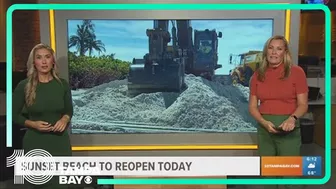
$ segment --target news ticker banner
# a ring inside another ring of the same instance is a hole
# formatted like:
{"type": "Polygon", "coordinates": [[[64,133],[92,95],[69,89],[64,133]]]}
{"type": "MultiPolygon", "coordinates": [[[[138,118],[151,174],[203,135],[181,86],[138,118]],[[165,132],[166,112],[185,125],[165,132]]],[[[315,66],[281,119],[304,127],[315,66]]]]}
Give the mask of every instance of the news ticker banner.
{"type": "Polygon", "coordinates": [[[92,176],[124,176],[167,177],[197,177],[240,176],[321,176],[322,172],[321,157],[264,157],[230,156],[220,157],[216,156],[212,157],[182,157],[178,156],[168,157],[157,156],[143,157],[139,156],[125,157],[87,156],[53,157],[47,151],[40,149],[34,149],[25,154],[23,150],[16,150],[14,154],[7,158],[7,167],[14,166],[14,184],[23,184],[25,180],[32,184],[43,184],[47,182],[54,176],[60,176],[60,183],[70,183],[71,179],[78,178],[86,180],[86,183],[92,180],[92,176]]]}
{"type": "MultiPolygon", "coordinates": [[[[6,27],[7,41],[6,45],[7,53],[7,65],[6,69],[7,75],[7,95],[6,93],[7,108],[6,141],[7,147],[12,147],[12,93],[12,58],[12,38],[13,40],[12,32],[13,12],[16,10],[52,10],[56,11],[60,10],[64,11],[83,10],[118,10],[122,11],[137,10],[142,10],[146,11],[151,10],[179,10],[183,11],[196,10],[213,10],[217,11],[234,10],[250,10],[254,11],[257,10],[261,11],[266,10],[297,10],[322,10],[325,14],[325,31],[331,31],[331,12],[327,6],[314,4],[310,5],[303,4],[281,3],[257,3],[235,4],[165,4],[72,4],[15,4],[8,8],[6,16],[6,27]]],[[[158,179],[154,180],[142,179],[133,180],[127,179],[100,180],[103,182],[109,184],[114,184],[135,183],[144,184],[148,183],[155,184],[160,184],[168,182],[178,184],[192,184],[196,183],[201,184],[325,184],[331,178],[331,65],[331,32],[325,32],[325,98],[326,126],[325,163],[325,176],[320,179],[252,179],[228,179],[224,180],[194,179],[167,179],[162,180],[158,179]]]]}

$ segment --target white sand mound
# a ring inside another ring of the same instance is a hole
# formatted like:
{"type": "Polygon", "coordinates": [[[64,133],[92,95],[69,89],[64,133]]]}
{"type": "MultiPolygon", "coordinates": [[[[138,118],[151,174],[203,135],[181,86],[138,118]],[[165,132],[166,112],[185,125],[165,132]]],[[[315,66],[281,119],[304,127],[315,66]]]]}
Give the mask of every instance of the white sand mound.
{"type": "Polygon", "coordinates": [[[74,128],[84,130],[112,130],[116,128],[112,123],[119,122],[145,123],[145,125],[154,125],[162,127],[201,129],[213,129],[226,132],[244,132],[255,131],[255,122],[248,112],[248,88],[241,86],[222,85],[216,82],[211,82],[192,75],[187,75],[186,78],[187,89],[180,95],[175,93],[160,93],[142,94],[130,99],[126,94],[127,90],[127,81],[115,81],[86,90],[72,91],[74,104],[74,113],[73,122],[74,128]],[[83,120],[88,122],[91,124],[83,124],[83,120]]]}

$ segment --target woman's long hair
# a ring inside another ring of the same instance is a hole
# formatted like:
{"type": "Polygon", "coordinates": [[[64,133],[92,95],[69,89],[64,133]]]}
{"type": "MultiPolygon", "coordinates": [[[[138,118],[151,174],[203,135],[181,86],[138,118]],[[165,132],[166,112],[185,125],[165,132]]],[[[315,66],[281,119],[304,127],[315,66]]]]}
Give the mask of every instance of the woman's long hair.
{"type": "Polygon", "coordinates": [[[25,87],[25,98],[27,106],[31,106],[34,103],[36,95],[36,88],[39,81],[38,74],[37,70],[34,63],[36,51],[40,49],[45,49],[49,51],[52,54],[54,63],[53,67],[51,71],[52,76],[60,82],[61,82],[58,76],[58,68],[56,62],[56,58],[55,53],[53,49],[47,45],[43,44],[38,44],[31,50],[27,63],[27,79],[28,81],[25,87]]]}
{"type": "Polygon", "coordinates": [[[282,40],[284,44],[285,49],[284,60],[283,58],[284,68],[284,72],[282,77],[280,78],[282,79],[286,79],[290,75],[291,67],[293,63],[291,54],[289,50],[289,44],[287,40],[286,40],[284,36],[277,35],[268,39],[265,44],[263,50],[262,61],[257,71],[258,75],[258,80],[260,81],[264,81],[265,77],[265,73],[268,67],[267,54],[268,49],[270,44],[272,41],[273,40],[282,40]]]}

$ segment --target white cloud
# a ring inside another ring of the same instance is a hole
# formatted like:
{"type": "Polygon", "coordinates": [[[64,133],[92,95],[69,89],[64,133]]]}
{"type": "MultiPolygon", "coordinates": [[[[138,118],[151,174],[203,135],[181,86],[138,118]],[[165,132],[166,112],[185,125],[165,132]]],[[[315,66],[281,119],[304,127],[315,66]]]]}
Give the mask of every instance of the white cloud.
{"type": "Polygon", "coordinates": [[[137,39],[148,39],[146,35],[146,29],[152,28],[153,26],[153,21],[128,21],[124,22],[118,21],[105,22],[101,21],[95,21],[96,28],[104,28],[104,30],[99,31],[98,29],[96,32],[97,37],[119,37],[137,39]]]}

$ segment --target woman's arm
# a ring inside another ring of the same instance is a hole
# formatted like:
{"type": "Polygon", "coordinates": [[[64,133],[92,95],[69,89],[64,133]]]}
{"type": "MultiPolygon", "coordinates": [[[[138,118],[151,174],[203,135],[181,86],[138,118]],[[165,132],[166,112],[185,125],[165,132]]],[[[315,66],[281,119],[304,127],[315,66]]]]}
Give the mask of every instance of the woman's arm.
{"type": "Polygon", "coordinates": [[[307,93],[303,93],[301,94],[297,94],[297,104],[298,104],[296,109],[293,114],[278,127],[280,127],[285,131],[290,131],[294,129],[296,125],[295,124],[296,120],[305,114],[307,112],[308,108],[308,95],[307,93]]]}
{"type": "Polygon", "coordinates": [[[53,128],[53,131],[58,132],[62,132],[66,129],[69,124],[68,124],[71,120],[73,113],[73,107],[71,91],[69,85],[66,80],[62,79],[61,79],[65,92],[63,97],[64,101],[64,107],[63,116],[59,119],[61,120],[57,121],[53,128]]]}
{"type": "Polygon", "coordinates": [[[69,123],[73,115],[73,103],[72,98],[71,89],[67,81],[64,81],[64,86],[66,91],[65,92],[64,101],[65,99],[65,113],[63,117],[65,119],[66,119],[69,123]]]}
{"type": "Polygon", "coordinates": [[[37,129],[41,131],[44,130],[48,130],[44,128],[48,126],[48,123],[41,121],[34,121],[30,120],[24,116],[22,112],[25,104],[25,92],[26,80],[24,80],[20,82],[19,83],[13,92],[12,107],[12,116],[13,122],[19,125],[24,126],[30,128],[37,129]]]}
{"type": "Polygon", "coordinates": [[[64,114],[61,119],[62,120],[66,122],[67,125],[70,122],[73,115],[73,105],[72,100],[71,89],[67,81],[62,79],[63,86],[65,90],[64,97],[64,114]]]}
{"type": "Polygon", "coordinates": [[[249,101],[249,111],[252,117],[258,122],[263,125],[266,121],[262,116],[259,111],[258,106],[258,100],[257,96],[250,94],[249,101]]]}
{"type": "Polygon", "coordinates": [[[252,76],[249,82],[250,89],[249,100],[249,112],[254,119],[261,124],[262,124],[263,126],[266,121],[262,116],[259,111],[258,106],[258,99],[256,93],[257,95],[257,73],[255,72],[252,76]]]}
{"type": "Polygon", "coordinates": [[[297,97],[297,107],[293,114],[292,115],[297,117],[298,118],[302,117],[308,110],[308,94],[306,93],[301,93],[303,94],[298,94],[297,97]]]}
{"type": "Polygon", "coordinates": [[[19,82],[15,89],[14,88],[12,99],[12,116],[13,122],[19,125],[25,126],[28,127],[32,127],[34,122],[31,121],[22,115],[22,111],[25,104],[25,90],[24,92],[25,83],[26,82],[23,81],[19,82]]]}
{"type": "Polygon", "coordinates": [[[301,67],[297,66],[295,66],[294,68],[293,66],[295,77],[295,85],[297,97],[297,107],[295,111],[293,112],[292,116],[296,116],[298,118],[302,117],[307,111],[308,109],[308,87],[306,75],[304,71],[301,67]]]}
{"type": "Polygon", "coordinates": [[[275,127],[273,123],[269,121],[264,119],[260,112],[258,108],[257,86],[257,73],[255,72],[250,81],[250,87],[249,106],[249,111],[252,117],[264,127],[268,132],[273,133],[278,133],[278,131],[273,127],[275,127]]]}
{"type": "Polygon", "coordinates": [[[307,112],[308,108],[308,88],[307,79],[305,73],[301,67],[297,66],[293,66],[292,69],[292,74],[294,74],[294,83],[296,92],[297,100],[297,107],[295,111],[291,114],[288,119],[283,122],[279,127],[280,127],[285,131],[290,131],[294,129],[296,125],[295,124],[297,119],[301,117],[307,112]]]}

